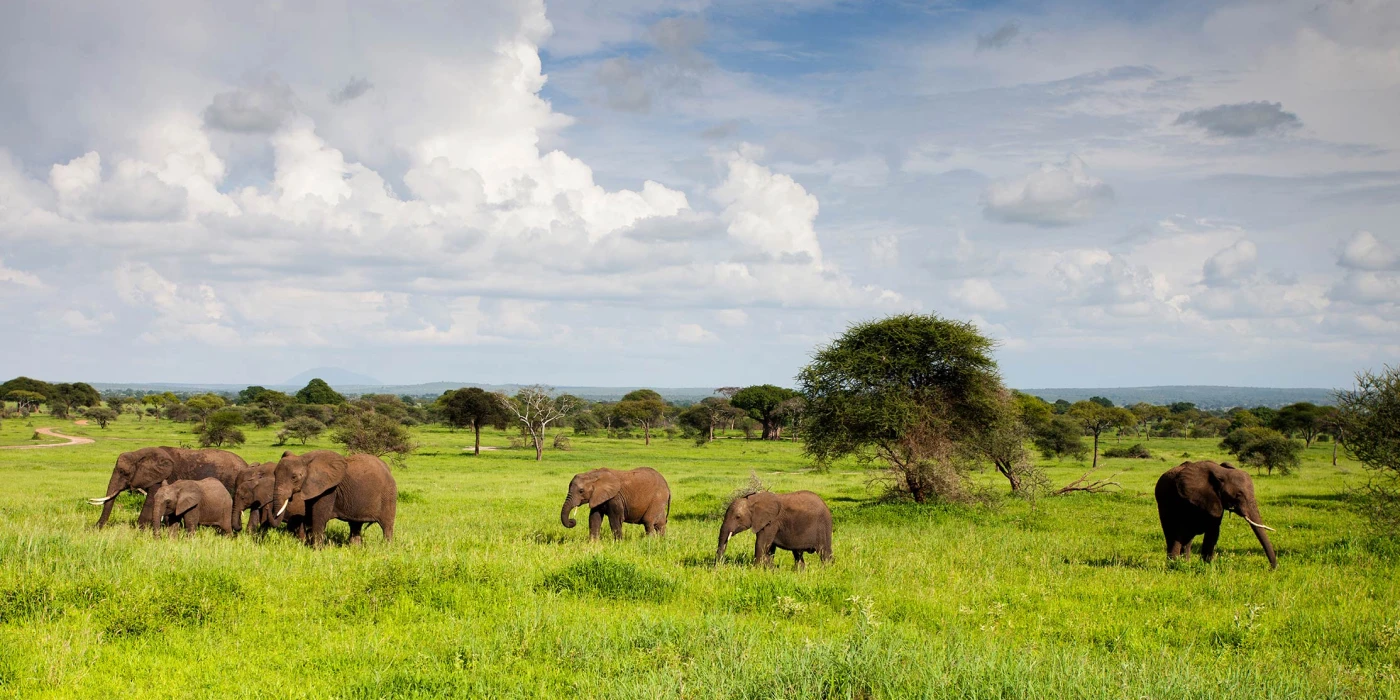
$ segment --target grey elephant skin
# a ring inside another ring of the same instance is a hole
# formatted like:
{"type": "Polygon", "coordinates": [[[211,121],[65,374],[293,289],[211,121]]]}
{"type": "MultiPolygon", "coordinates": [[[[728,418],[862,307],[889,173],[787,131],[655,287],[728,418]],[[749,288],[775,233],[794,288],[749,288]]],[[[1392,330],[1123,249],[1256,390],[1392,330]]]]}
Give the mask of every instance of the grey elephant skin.
{"type": "Polygon", "coordinates": [[[183,480],[218,479],[232,498],[238,474],[247,468],[247,463],[235,453],[216,449],[192,449],[168,447],[150,447],[120,454],[117,460],[104,497],[88,500],[92,505],[103,505],[103,510],[95,526],[104,527],[107,523],[117,496],[124,491],[145,490],[146,498],[138,520],[138,527],[155,526],[152,504],[163,483],[172,483],[183,480]]]}
{"type": "MultiPolygon", "coordinates": [[[[194,534],[199,526],[217,527],[223,535],[233,534],[231,523],[232,500],[223,484],[213,477],[199,480],[180,480],[164,486],[154,495],[148,498],[148,502],[153,502],[153,510],[159,523],[167,523],[172,532],[177,525],[182,523],[189,534],[194,534]]],[[[159,535],[160,529],[156,528],[154,532],[159,535]]]]}
{"type": "Polygon", "coordinates": [[[344,456],[331,451],[320,450],[298,455],[286,451],[275,467],[273,502],[279,505],[274,517],[286,517],[298,500],[304,501],[306,523],[304,541],[316,547],[324,545],[326,525],[334,518],[349,523],[352,544],[360,544],[362,528],[367,523],[379,523],[387,542],[393,539],[397,500],[396,483],[386,464],[375,456],[364,454],[344,456]]]}
{"type": "Polygon", "coordinates": [[[629,470],[597,469],[575,475],[571,481],[560,514],[561,524],[568,529],[577,525],[572,512],[584,503],[590,507],[589,524],[590,539],[597,540],[600,536],[603,517],[607,517],[615,539],[622,539],[623,524],[642,524],[647,534],[665,535],[671,495],[668,484],[660,473],[648,466],[629,470]]]}
{"type": "Polygon", "coordinates": [[[305,515],[304,504],[295,499],[283,517],[275,516],[275,506],[273,500],[275,461],[251,465],[238,474],[233,497],[232,521],[234,532],[241,532],[243,528],[242,513],[248,511],[248,529],[253,532],[264,532],[286,522],[291,530],[301,524],[298,520],[305,515]]]}
{"type": "Polygon", "coordinates": [[[1204,561],[1211,562],[1214,558],[1222,520],[1225,512],[1235,512],[1248,522],[1267,556],[1271,568],[1277,568],[1277,557],[1260,514],[1252,480],[1247,473],[1228,464],[1202,461],[1184,463],[1164,473],[1156,484],[1155,495],[1169,559],[1190,556],[1192,541],[1197,535],[1204,535],[1200,554],[1204,561]]]}
{"type": "Polygon", "coordinates": [[[830,510],[821,497],[809,490],[781,494],[763,491],[735,499],[728,507],[720,529],[715,564],[722,563],[728,542],[733,535],[753,528],[755,535],[754,564],[771,564],[774,552],[779,548],[792,551],[796,568],[805,568],[804,553],[817,553],[824,563],[832,560],[832,540],[833,522],[830,510]]]}

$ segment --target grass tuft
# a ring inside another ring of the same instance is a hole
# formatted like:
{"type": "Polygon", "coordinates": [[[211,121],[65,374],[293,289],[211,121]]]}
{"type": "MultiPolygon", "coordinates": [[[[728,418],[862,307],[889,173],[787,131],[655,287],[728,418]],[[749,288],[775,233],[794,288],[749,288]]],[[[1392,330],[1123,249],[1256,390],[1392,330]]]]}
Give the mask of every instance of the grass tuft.
{"type": "Polygon", "coordinates": [[[662,576],[642,569],[631,563],[600,555],[596,555],[576,562],[545,576],[540,586],[548,591],[593,595],[610,599],[660,603],[670,599],[674,585],[662,576]]]}

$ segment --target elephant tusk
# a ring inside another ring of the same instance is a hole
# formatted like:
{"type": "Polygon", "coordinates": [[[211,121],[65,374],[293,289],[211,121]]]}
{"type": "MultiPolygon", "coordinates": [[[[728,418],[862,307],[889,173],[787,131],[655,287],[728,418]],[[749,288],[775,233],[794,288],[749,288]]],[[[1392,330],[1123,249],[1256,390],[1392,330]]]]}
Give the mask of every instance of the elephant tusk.
{"type": "Polygon", "coordinates": [[[276,517],[281,517],[288,507],[290,502],[290,497],[284,503],[281,509],[280,508],[276,514],[276,517]]]}
{"type": "Polygon", "coordinates": [[[87,501],[92,505],[100,505],[116,497],[114,496],[108,496],[104,498],[91,498],[87,501]]]}
{"type": "Polygon", "coordinates": [[[726,543],[732,538],[733,532],[731,532],[726,534],[725,539],[725,543],[726,543]]]}
{"type": "Polygon", "coordinates": [[[572,509],[571,510],[569,516],[570,519],[575,519],[575,514],[578,509],[578,505],[572,509]]]}
{"type": "Polygon", "coordinates": [[[1241,514],[1241,517],[1247,521],[1251,526],[1258,527],[1271,532],[1277,532],[1274,528],[1256,522],[1245,516],[1241,514]]]}

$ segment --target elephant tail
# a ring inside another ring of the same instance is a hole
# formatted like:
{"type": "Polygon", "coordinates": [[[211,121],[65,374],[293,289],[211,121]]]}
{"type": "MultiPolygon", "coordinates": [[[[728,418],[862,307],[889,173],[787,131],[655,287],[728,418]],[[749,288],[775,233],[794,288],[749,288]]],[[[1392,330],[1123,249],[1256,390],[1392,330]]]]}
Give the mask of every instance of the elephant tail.
{"type": "Polygon", "coordinates": [[[671,501],[671,496],[668,492],[668,497],[666,507],[666,517],[668,523],[669,521],[669,516],[671,501]]]}

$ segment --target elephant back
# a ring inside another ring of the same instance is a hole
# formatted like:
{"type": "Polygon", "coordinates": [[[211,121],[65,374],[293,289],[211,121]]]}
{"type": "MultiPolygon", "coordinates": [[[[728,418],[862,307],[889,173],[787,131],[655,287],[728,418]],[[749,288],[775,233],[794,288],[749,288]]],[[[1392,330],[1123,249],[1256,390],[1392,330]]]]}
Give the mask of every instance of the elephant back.
{"type": "Polygon", "coordinates": [[[248,464],[239,456],[231,452],[215,449],[187,450],[183,449],[176,452],[173,479],[199,480],[209,478],[217,479],[231,496],[235,493],[239,474],[248,469],[248,464]]]}
{"type": "Polygon", "coordinates": [[[348,456],[345,476],[336,489],[336,517],[356,521],[379,521],[392,515],[397,501],[397,491],[396,482],[386,464],[376,456],[364,454],[356,454],[348,456]]]}

